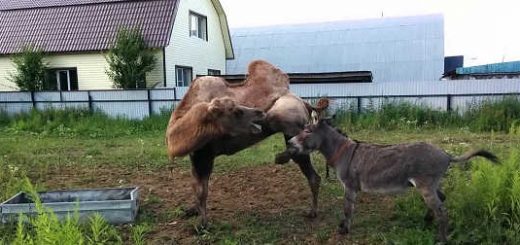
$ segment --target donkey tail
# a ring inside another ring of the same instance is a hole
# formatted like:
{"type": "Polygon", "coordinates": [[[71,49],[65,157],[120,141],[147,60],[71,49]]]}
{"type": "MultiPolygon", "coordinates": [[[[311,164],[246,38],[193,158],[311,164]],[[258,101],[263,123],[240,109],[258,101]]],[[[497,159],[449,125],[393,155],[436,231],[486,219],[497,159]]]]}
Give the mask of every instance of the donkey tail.
{"type": "Polygon", "coordinates": [[[490,152],[485,150],[480,149],[478,150],[473,150],[469,151],[464,154],[460,156],[455,157],[451,157],[450,162],[463,162],[468,160],[476,156],[480,156],[485,158],[489,160],[494,163],[500,163],[500,162],[497,156],[490,152]]]}

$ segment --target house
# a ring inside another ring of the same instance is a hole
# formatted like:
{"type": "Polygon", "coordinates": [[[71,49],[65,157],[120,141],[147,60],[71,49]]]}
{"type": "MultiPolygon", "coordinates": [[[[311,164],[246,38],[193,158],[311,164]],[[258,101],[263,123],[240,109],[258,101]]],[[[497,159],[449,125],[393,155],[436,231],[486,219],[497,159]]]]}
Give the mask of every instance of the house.
{"type": "Polygon", "coordinates": [[[516,79],[520,78],[520,61],[511,61],[509,62],[504,62],[482,65],[467,67],[460,67],[445,74],[443,78],[445,80],[462,80],[501,79],[516,79]]]}
{"type": "Polygon", "coordinates": [[[147,87],[164,87],[187,86],[195,75],[224,74],[226,70],[226,59],[233,59],[234,55],[225,14],[219,0],[41,0],[37,1],[27,0],[0,0],[0,90],[16,90],[17,86],[9,81],[8,76],[15,71],[10,58],[28,44],[42,49],[47,55],[46,60],[51,68],[48,72],[54,77],[57,90],[86,90],[113,89],[113,83],[106,73],[108,65],[104,55],[114,42],[117,32],[121,28],[140,28],[147,45],[152,48],[157,60],[156,68],[146,76],[147,87]]]}
{"type": "Polygon", "coordinates": [[[278,66],[283,70],[289,73],[330,73],[360,71],[367,71],[373,73],[373,83],[437,81],[442,77],[444,66],[444,21],[442,15],[425,15],[427,16],[396,17],[360,20],[337,21],[333,22],[242,28],[232,30],[232,40],[236,56],[234,60],[227,60],[227,74],[241,74],[251,59],[266,59],[278,66]]]}

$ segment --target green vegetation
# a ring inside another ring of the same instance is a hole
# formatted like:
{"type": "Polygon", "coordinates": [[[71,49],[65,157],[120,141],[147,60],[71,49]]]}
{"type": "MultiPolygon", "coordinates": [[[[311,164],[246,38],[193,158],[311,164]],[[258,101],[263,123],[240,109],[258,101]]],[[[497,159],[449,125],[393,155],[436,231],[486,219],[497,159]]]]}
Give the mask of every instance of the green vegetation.
{"type": "MultiPolygon", "coordinates": [[[[231,156],[224,156],[217,158],[210,188],[210,228],[206,230],[197,229],[198,219],[183,219],[182,205],[190,205],[189,168],[188,158],[178,159],[176,180],[168,178],[169,167],[164,145],[164,132],[169,116],[167,112],[138,122],[121,118],[112,119],[100,113],[80,110],[49,110],[10,117],[0,114],[0,202],[23,189],[25,175],[35,184],[37,189],[72,188],[101,185],[112,186],[138,183],[144,187],[138,222],[133,226],[115,227],[106,224],[97,216],[85,225],[78,225],[73,214],[66,222],[56,223],[51,214],[41,215],[41,220],[33,219],[28,223],[0,226],[0,244],[12,244],[16,241],[24,242],[59,239],[87,244],[126,243],[136,244],[189,243],[243,244],[266,243],[315,243],[408,244],[434,244],[435,227],[426,225],[423,219],[426,209],[419,195],[414,191],[395,197],[366,194],[360,194],[353,222],[352,234],[345,238],[335,238],[335,228],[342,214],[342,187],[336,180],[323,180],[320,195],[320,211],[318,221],[309,221],[301,215],[308,209],[308,195],[279,209],[278,204],[297,194],[291,189],[298,185],[306,192],[307,183],[294,164],[279,166],[273,164],[274,155],[285,148],[282,135],[276,135],[255,146],[231,156]],[[247,186],[248,194],[255,194],[259,187],[253,178],[247,178],[244,171],[266,181],[272,175],[288,176],[264,184],[281,189],[255,197],[263,200],[251,203],[253,209],[235,210],[221,217],[227,205],[225,199],[233,196],[218,197],[216,193],[223,180],[234,180],[225,193],[247,186]],[[179,190],[166,190],[168,186],[173,186],[179,190]],[[272,203],[263,207],[260,202],[272,203]]],[[[497,154],[503,163],[496,165],[480,159],[452,167],[443,182],[450,221],[450,242],[457,244],[518,244],[520,240],[520,133],[520,104],[517,99],[508,98],[498,102],[486,102],[461,114],[434,111],[406,104],[386,105],[378,112],[369,110],[361,114],[346,112],[338,113],[337,121],[352,138],[377,143],[390,143],[424,141],[438,145],[451,154],[457,155],[473,148],[486,148],[497,154]]],[[[324,175],[324,159],[315,153],[312,160],[320,175],[324,175]]]]}
{"type": "Polygon", "coordinates": [[[146,88],[146,74],[154,69],[156,63],[156,59],[152,50],[149,49],[139,29],[125,29],[123,28],[118,31],[115,43],[111,48],[106,56],[106,59],[109,65],[109,69],[107,71],[108,76],[114,81],[114,86],[117,88],[133,89],[138,88],[146,88]]]}
{"type": "Polygon", "coordinates": [[[39,91],[45,89],[45,82],[47,65],[44,59],[45,56],[43,52],[37,48],[32,46],[27,46],[23,48],[22,52],[13,56],[11,60],[14,64],[16,69],[16,73],[10,76],[9,80],[13,82],[17,85],[20,90],[25,91],[39,91]]]}
{"type": "Polygon", "coordinates": [[[35,189],[27,178],[24,183],[24,192],[29,194],[32,200],[34,200],[37,215],[28,217],[21,215],[18,219],[16,227],[11,227],[11,233],[8,228],[2,229],[3,233],[0,242],[18,245],[33,244],[90,244],[94,245],[101,244],[122,244],[123,242],[118,232],[114,227],[107,224],[100,215],[94,215],[86,225],[80,225],[79,214],[75,213],[66,217],[64,221],[60,222],[57,217],[52,211],[45,208],[42,204],[35,189]]]}
{"type": "Polygon", "coordinates": [[[517,127],[520,123],[520,100],[516,97],[507,97],[498,101],[492,101],[488,100],[478,104],[470,105],[468,110],[463,113],[442,111],[435,110],[428,108],[407,103],[394,104],[394,103],[383,104],[379,110],[373,107],[369,107],[361,113],[357,113],[351,108],[346,108],[340,109],[336,114],[339,122],[350,130],[373,129],[402,130],[424,128],[430,129],[441,128],[467,128],[474,132],[484,132],[495,131],[508,132],[513,125],[517,127]]]}

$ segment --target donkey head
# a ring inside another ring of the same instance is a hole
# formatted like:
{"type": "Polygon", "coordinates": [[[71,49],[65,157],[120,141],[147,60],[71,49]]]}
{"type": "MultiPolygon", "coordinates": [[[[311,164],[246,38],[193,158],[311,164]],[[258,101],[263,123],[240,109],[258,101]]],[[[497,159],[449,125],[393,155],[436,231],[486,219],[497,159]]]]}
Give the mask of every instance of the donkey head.
{"type": "Polygon", "coordinates": [[[319,148],[322,144],[324,138],[328,137],[326,128],[330,127],[332,118],[327,118],[325,119],[320,119],[310,124],[306,125],[302,131],[297,135],[293,137],[288,141],[290,145],[289,150],[291,153],[298,154],[308,154],[313,151],[319,148]]]}

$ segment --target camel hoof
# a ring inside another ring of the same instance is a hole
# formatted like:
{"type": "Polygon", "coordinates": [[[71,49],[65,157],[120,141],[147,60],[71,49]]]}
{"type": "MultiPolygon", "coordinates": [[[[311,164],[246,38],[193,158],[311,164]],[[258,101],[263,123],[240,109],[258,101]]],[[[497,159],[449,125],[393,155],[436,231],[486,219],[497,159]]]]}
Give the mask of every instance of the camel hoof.
{"type": "Polygon", "coordinates": [[[291,158],[291,156],[289,152],[285,151],[281,153],[278,153],[275,158],[275,163],[278,164],[285,164],[289,162],[291,158]]]}
{"type": "Polygon", "coordinates": [[[199,214],[198,208],[194,207],[190,207],[192,208],[184,209],[183,211],[184,213],[183,218],[190,218],[196,216],[200,215],[199,214]]]}

